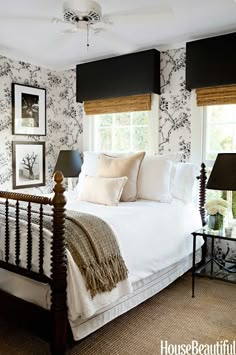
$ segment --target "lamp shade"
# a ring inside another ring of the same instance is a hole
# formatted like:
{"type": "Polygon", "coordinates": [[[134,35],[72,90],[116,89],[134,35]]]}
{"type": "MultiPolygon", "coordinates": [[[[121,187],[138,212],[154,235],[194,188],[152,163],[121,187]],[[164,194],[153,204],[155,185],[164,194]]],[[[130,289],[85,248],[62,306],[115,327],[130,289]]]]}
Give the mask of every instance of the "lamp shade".
{"type": "Polygon", "coordinates": [[[79,152],[76,150],[61,150],[58,157],[54,172],[59,171],[63,172],[64,177],[78,177],[79,173],[80,173],[82,164],[79,152]]]}
{"type": "Polygon", "coordinates": [[[226,190],[235,191],[236,189],[236,153],[220,153],[222,154],[218,154],[208,181],[206,187],[208,189],[222,190],[226,190]]]}

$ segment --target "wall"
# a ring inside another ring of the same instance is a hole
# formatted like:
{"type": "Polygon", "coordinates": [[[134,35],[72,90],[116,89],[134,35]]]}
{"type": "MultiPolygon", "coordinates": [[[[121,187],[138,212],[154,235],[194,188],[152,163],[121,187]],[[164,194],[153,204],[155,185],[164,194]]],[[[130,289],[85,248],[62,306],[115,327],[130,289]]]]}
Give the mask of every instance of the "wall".
{"type": "Polygon", "coordinates": [[[77,103],[75,97],[76,91],[76,74],[74,70],[59,72],[52,71],[28,64],[22,62],[18,62],[4,57],[0,57],[0,189],[12,189],[12,141],[20,141],[24,140],[35,141],[46,141],[46,186],[38,189],[27,189],[26,192],[50,192],[52,187],[52,175],[58,154],[60,149],[69,149],[74,148],[82,151],[82,135],[83,129],[82,125],[83,111],[82,105],[77,103]],[[12,119],[11,96],[11,83],[27,84],[38,87],[46,88],[47,92],[47,137],[36,137],[32,136],[28,137],[22,136],[12,135],[12,119]]]}
{"type": "Polygon", "coordinates": [[[186,56],[186,52],[185,48],[177,48],[179,49],[168,50],[164,52],[161,52],[161,85],[160,108],[159,137],[159,153],[166,153],[172,151],[182,151],[182,161],[189,161],[191,150],[191,92],[185,89],[185,76],[186,56]]]}
{"type": "MultiPolygon", "coordinates": [[[[0,185],[2,189],[12,189],[12,141],[30,140],[35,141],[46,141],[46,186],[38,189],[27,189],[28,192],[51,192],[52,184],[51,178],[57,157],[60,149],[69,149],[74,148],[82,151],[83,144],[82,139],[83,127],[82,123],[83,115],[83,108],[81,104],[76,103],[75,93],[76,87],[76,74],[74,70],[70,70],[62,72],[52,71],[25,63],[12,60],[4,57],[0,57],[0,171],[0,185]],[[12,136],[12,127],[11,87],[12,82],[46,88],[47,92],[47,137],[36,137],[12,136]]],[[[182,151],[182,160],[186,161],[190,158],[191,140],[191,133],[190,129],[191,115],[191,93],[185,89],[185,48],[170,50],[161,53],[161,85],[160,108],[159,137],[159,147],[160,153],[165,153],[171,151],[182,151]]]]}

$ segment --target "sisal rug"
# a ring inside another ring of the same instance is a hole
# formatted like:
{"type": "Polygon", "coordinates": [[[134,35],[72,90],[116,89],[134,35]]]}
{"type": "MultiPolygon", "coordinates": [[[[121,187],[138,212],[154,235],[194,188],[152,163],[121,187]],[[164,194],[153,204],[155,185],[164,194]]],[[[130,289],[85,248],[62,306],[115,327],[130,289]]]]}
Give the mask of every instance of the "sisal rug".
{"type": "MultiPolygon", "coordinates": [[[[187,344],[194,340],[208,344],[213,344],[217,341],[224,340],[232,341],[236,339],[236,285],[234,284],[201,278],[196,278],[196,297],[191,299],[191,276],[189,272],[157,295],[125,314],[116,319],[85,339],[75,345],[72,349],[67,350],[69,355],[157,355],[161,354],[160,348],[161,340],[166,340],[173,344],[187,344]]],[[[21,329],[15,328],[13,324],[7,324],[0,320],[0,355],[43,355],[49,354],[49,347],[47,343],[35,336],[21,329]]]]}

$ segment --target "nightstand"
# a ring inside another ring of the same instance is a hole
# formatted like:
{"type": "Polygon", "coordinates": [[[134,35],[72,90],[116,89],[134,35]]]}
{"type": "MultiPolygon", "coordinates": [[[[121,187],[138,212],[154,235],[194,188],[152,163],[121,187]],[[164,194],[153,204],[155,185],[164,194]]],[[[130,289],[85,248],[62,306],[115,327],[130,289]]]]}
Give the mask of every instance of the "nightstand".
{"type": "Polygon", "coordinates": [[[223,258],[218,257],[215,252],[215,245],[218,240],[222,240],[229,241],[236,244],[236,235],[234,234],[230,237],[226,237],[223,231],[216,232],[208,230],[206,226],[192,233],[193,239],[193,253],[192,276],[192,298],[195,294],[195,275],[203,276],[224,281],[227,281],[232,283],[236,283],[236,258],[227,257],[223,258]],[[203,237],[205,242],[203,248],[203,258],[200,264],[196,268],[196,239],[199,237],[203,237]],[[210,253],[207,252],[210,248],[210,253]]]}

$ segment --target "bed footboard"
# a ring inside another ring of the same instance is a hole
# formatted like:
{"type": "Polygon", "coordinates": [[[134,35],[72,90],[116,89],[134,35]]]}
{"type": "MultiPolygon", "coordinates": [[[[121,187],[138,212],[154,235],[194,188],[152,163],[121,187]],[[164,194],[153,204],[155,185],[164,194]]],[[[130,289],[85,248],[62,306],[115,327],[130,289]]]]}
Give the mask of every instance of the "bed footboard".
{"type": "Polygon", "coordinates": [[[3,257],[0,261],[0,268],[7,270],[36,281],[49,284],[51,288],[51,347],[52,354],[62,355],[66,353],[68,319],[67,312],[67,261],[65,240],[64,235],[65,209],[66,199],[64,195],[63,176],[61,172],[57,172],[54,176],[55,185],[53,190],[54,194],[52,199],[45,197],[36,196],[18,193],[0,191],[0,199],[4,201],[5,236],[0,236],[4,241],[3,257]],[[52,217],[53,231],[51,247],[51,263],[50,278],[45,274],[43,266],[44,264],[44,237],[43,233],[44,213],[44,207],[48,205],[52,207],[52,217]],[[33,252],[32,247],[32,204],[38,205],[38,219],[39,223],[38,246],[38,268],[33,270],[32,263],[33,252]],[[26,250],[23,251],[26,253],[26,265],[22,265],[21,260],[21,250],[22,246],[21,239],[20,212],[20,203],[26,202],[26,223],[27,233],[26,250]],[[13,237],[10,232],[10,219],[9,210],[15,200],[15,205],[14,209],[15,213],[14,257],[14,261],[10,253],[11,238],[13,237]]]}
{"type": "Polygon", "coordinates": [[[64,195],[63,174],[57,171],[54,177],[56,183],[54,189],[54,196],[52,200],[53,210],[53,237],[51,259],[51,276],[52,280],[51,289],[51,300],[52,322],[52,337],[51,348],[52,354],[62,355],[66,353],[67,337],[68,314],[67,309],[67,266],[66,245],[64,235],[65,211],[66,199],[64,195]]]}
{"type": "Polygon", "coordinates": [[[206,212],[204,207],[206,198],[206,179],[207,181],[206,167],[204,163],[201,164],[200,176],[198,176],[199,182],[199,210],[201,217],[203,227],[206,223],[206,212]]]}

